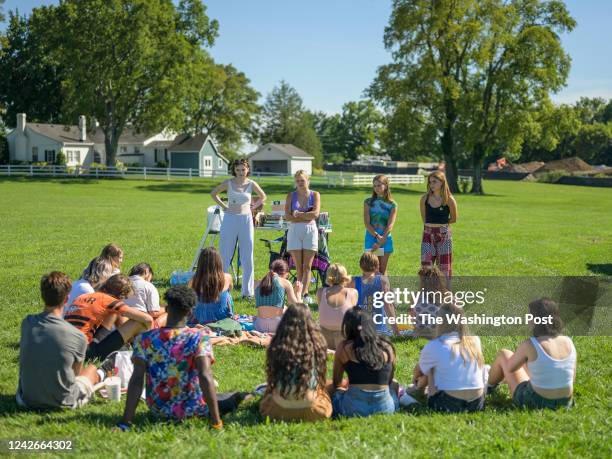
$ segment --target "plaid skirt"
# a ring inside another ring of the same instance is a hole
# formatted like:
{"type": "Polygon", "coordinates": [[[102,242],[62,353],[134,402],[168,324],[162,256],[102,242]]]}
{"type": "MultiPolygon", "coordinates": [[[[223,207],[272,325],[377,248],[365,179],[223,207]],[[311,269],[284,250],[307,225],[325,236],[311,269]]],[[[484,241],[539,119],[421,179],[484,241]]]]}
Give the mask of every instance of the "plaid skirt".
{"type": "Polygon", "coordinates": [[[450,226],[434,227],[424,226],[421,248],[421,263],[422,267],[429,267],[437,263],[439,268],[448,278],[452,275],[452,235],[450,226]]]}

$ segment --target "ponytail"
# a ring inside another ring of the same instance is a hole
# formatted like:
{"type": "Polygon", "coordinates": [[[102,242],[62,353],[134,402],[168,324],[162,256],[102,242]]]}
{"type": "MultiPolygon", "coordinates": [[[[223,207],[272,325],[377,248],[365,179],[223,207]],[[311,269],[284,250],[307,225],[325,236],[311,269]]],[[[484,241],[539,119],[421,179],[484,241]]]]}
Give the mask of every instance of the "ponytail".
{"type": "Polygon", "coordinates": [[[285,261],[281,259],[277,259],[270,264],[270,269],[262,279],[259,286],[261,296],[267,296],[271,294],[273,290],[273,279],[275,274],[279,275],[283,275],[289,271],[288,265],[285,261]]]}

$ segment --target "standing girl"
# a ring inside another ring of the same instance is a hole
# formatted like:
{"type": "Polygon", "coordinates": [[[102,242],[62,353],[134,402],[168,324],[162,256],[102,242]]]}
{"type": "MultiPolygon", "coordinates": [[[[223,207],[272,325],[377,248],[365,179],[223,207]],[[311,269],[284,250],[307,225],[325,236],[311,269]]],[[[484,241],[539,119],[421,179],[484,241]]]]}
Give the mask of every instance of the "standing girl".
{"type": "Polygon", "coordinates": [[[452,272],[452,236],[449,224],[457,222],[457,204],[449,189],[444,173],[440,171],[435,171],[428,176],[427,185],[427,193],[421,198],[420,205],[421,214],[424,225],[421,248],[421,265],[425,268],[437,263],[441,271],[450,279],[452,272]]]}
{"type": "Polygon", "coordinates": [[[247,159],[236,159],[231,166],[231,172],[234,178],[225,181],[212,190],[211,196],[225,211],[220,230],[220,241],[219,246],[223,263],[224,272],[229,273],[230,268],[237,241],[240,257],[240,262],[243,270],[242,281],[242,297],[254,297],[254,280],[253,249],[254,231],[251,210],[262,206],[266,199],[266,195],[257,183],[249,179],[250,169],[247,159]],[[220,199],[219,194],[227,190],[228,203],[227,204],[220,199]],[[253,203],[251,197],[253,189],[259,198],[253,203]]]}
{"type": "Polygon", "coordinates": [[[365,239],[365,250],[374,252],[379,257],[379,273],[386,275],[388,261],[389,257],[393,251],[393,240],[391,234],[397,215],[397,204],[392,198],[389,186],[389,179],[384,175],[376,175],[373,180],[373,189],[372,196],[364,201],[364,223],[366,228],[365,239]]]}
{"type": "Polygon", "coordinates": [[[303,298],[305,302],[309,303],[308,290],[311,278],[311,266],[318,249],[318,230],[316,221],[320,211],[320,194],[309,189],[309,176],[305,171],[299,170],[294,174],[296,190],[288,193],[285,203],[285,218],[290,222],[287,240],[287,247],[296,265],[296,284],[297,288],[296,294],[299,301],[303,298]]]}

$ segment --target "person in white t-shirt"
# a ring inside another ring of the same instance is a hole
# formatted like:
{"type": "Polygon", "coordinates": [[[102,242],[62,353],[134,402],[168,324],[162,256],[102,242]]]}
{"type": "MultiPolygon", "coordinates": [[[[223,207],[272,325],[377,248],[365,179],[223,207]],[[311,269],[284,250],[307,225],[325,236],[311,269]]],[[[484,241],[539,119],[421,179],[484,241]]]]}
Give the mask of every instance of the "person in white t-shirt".
{"type": "Polygon", "coordinates": [[[67,301],[68,306],[72,305],[75,299],[81,295],[88,293],[94,293],[111,275],[113,271],[112,264],[107,260],[99,257],[95,257],[90,262],[83,272],[80,279],[72,284],[72,288],[67,301]]]}
{"type": "Polygon", "coordinates": [[[153,270],[149,264],[144,262],[136,265],[131,268],[129,275],[133,285],[134,295],[125,300],[126,304],[134,308],[147,313],[154,318],[153,328],[161,327],[165,326],[167,316],[164,307],[160,305],[159,293],[156,287],[152,284],[153,276],[153,270]]]}
{"type": "Polygon", "coordinates": [[[421,352],[419,361],[414,370],[414,383],[420,388],[428,387],[428,405],[432,410],[445,412],[480,411],[484,409],[485,392],[484,387],[484,359],[482,353],[480,339],[476,336],[469,336],[467,327],[459,322],[463,310],[453,305],[445,304],[440,307],[437,315],[443,319],[442,324],[437,325],[435,338],[424,346],[421,352]]]}

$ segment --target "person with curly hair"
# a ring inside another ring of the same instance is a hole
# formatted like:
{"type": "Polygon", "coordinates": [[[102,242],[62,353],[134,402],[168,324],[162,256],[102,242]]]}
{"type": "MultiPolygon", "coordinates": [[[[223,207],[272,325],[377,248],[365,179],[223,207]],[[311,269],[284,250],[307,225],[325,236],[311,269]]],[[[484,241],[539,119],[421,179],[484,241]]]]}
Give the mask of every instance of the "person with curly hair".
{"type": "Polygon", "coordinates": [[[267,383],[266,390],[260,404],[260,411],[262,415],[273,420],[288,421],[316,421],[328,418],[332,415],[332,405],[326,386],[327,344],[317,324],[313,319],[307,306],[300,303],[288,307],[283,316],[267,351],[267,383]]]}
{"type": "Polygon", "coordinates": [[[378,335],[370,313],[356,306],[346,312],[343,319],[342,328],[345,339],[338,346],[335,353],[333,372],[333,415],[349,417],[359,416],[363,417],[381,413],[393,413],[399,409],[399,401],[398,397],[399,385],[393,378],[395,370],[396,355],[394,347],[390,341],[383,335],[378,335]],[[346,371],[348,378],[348,388],[344,388],[343,376],[346,371]]]}
{"type": "Polygon", "coordinates": [[[163,419],[178,421],[193,417],[207,417],[212,428],[218,430],[224,426],[220,415],[236,410],[248,394],[244,392],[217,394],[211,369],[214,359],[212,347],[208,336],[201,330],[187,327],[186,323],[196,302],[196,294],[188,286],[176,286],[169,289],[165,294],[168,315],[167,326],[148,331],[135,339],[132,360],[135,367],[129,383],[126,403],[122,420],[117,424],[117,428],[123,431],[129,430],[142,394],[146,376],[146,403],[152,413],[163,419]]]}

